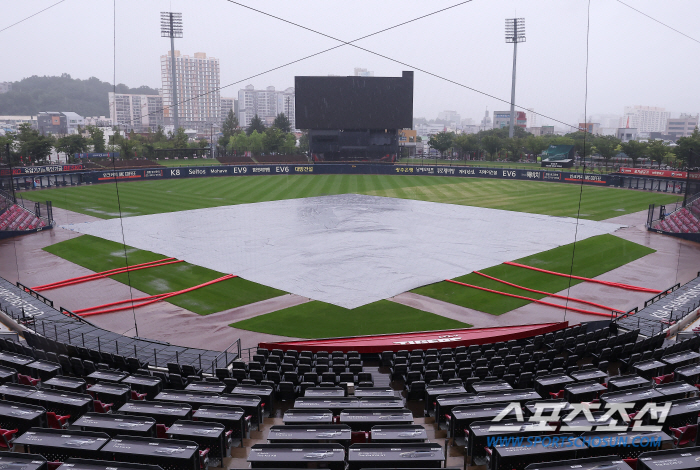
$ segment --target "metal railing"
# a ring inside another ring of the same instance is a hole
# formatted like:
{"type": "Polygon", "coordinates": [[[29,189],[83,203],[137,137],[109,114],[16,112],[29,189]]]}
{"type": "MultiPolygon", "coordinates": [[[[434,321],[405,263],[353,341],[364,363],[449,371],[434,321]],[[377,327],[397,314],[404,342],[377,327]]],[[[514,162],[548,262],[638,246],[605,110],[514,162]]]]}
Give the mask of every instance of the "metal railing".
{"type": "Polygon", "coordinates": [[[29,287],[25,286],[18,281],[16,283],[17,287],[23,290],[27,293],[31,295],[44,303],[49,306],[53,308],[54,305],[52,301],[44,296],[35,291],[29,287]]]}
{"type": "Polygon", "coordinates": [[[670,293],[680,288],[680,283],[678,283],[673,286],[669,288],[649,299],[644,302],[644,308],[648,307],[647,306],[652,304],[664,297],[670,293]]]}
{"type": "MultiPolygon", "coordinates": [[[[225,349],[212,361],[211,367],[211,371],[212,375],[215,375],[215,369],[219,367],[219,360],[223,358],[224,360],[223,367],[227,367],[229,363],[237,358],[241,358],[241,342],[240,338],[233,342],[230,346],[225,349]],[[232,353],[230,361],[229,360],[229,350],[235,347],[235,357],[232,353]]],[[[200,358],[200,364],[201,362],[201,356],[200,358]]]]}

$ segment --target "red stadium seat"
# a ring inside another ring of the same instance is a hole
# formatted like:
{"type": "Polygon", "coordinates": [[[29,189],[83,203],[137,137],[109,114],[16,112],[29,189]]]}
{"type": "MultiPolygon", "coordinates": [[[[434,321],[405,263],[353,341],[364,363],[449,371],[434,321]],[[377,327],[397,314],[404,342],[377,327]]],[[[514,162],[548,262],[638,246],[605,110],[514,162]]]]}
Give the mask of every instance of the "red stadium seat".
{"type": "Polygon", "coordinates": [[[47,420],[49,428],[56,429],[62,429],[66,428],[68,424],[68,420],[70,419],[70,415],[58,415],[53,412],[47,412],[47,420]]]}
{"type": "Polygon", "coordinates": [[[98,413],[111,413],[111,409],[114,405],[112,403],[108,404],[102,402],[98,400],[94,400],[93,402],[94,406],[94,411],[98,413]]]}
{"type": "Polygon", "coordinates": [[[669,430],[671,433],[675,443],[676,447],[683,447],[689,444],[694,445],[696,440],[698,425],[696,424],[694,425],[689,425],[677,428],[670,428],[669,430]]]}

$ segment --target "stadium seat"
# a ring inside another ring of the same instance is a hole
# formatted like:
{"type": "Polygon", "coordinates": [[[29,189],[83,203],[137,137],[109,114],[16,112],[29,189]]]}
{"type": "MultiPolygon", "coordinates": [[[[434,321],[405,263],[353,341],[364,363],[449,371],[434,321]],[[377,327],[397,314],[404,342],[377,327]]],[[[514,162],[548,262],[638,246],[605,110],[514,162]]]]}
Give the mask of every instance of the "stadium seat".
{"type": "Polygon", "coordinates": [[[113,404],[112,403],[106,404],[108,403],[102,403],[101,401],[97,400],[93,400],[94,410],[97,413],[111,413],[112,411],[113,404]]]}
{"type": "Polygon", "coordinates": [[[277,396],[280,400],[285,401],[293,401],[296,396],[296,388],[293,382],[287,381],[283,381],[279,383],[277,391],[278,392],[277,396]]]}
{"type": "Polygon", "coordinates": [[[156,424],[156,437],[162,439],[168,439],[168,437],[167,433],[169,428],[167,427],[163,424],[156,424]]]}
{"type": "Polygon", "coordinates": [[[131,395],[131,400],[140,401],[144,401],[146,398],[147,394],[141,394],[134,390],[131,390],[130,397],[131,395]]]}
{"type": "Polygon", "coordinates": [[[684,447],[690,444],[695,445],[697,435],[698,425],[694,424],[695,425],[690,425],[684,426],[677,428],[669,428],[669,430],[672,435],[676,447],[684,447]]]}
{"type": "Polygon", "coordinates": [[[54,429],[63,429],[67,428],[68,424],[68,420],[70,419],[70,415],[65,415],[61,416],[53,412],[46,412],[48,427],[54,429]]]}
{"type": "Polygon", "coordinates": [[[0,429],[0,449],[5,449],[10,452],[14,450],[14,442],[15,436],[18,432],[18,429],[8,430],[4,429],[0,429]]]}
{"type": "Polygon", "coordinates": [[[653,377],[653,380],[656,385],[666,384],[672,382],[673,382],[674,377],[674,373],[670,373],[670,374],[663,375],[661,376],[653,377]]]}
{"type": "Polygon", "coordinates": [[[18,379],[18,383],[22,385],[37,386],[39,385],[41,381],[40,379],[36,379],[26,375],[20,374],[18,374],[17,377],[18,379]]]}

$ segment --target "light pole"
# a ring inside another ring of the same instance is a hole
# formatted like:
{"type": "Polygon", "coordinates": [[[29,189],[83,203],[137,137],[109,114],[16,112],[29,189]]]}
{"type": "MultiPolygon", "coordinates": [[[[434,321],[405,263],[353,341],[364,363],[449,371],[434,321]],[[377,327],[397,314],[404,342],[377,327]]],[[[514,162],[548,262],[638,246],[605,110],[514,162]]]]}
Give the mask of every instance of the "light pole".
{"type": "Polygon", "coordinates": [[[514,43],[514,45],[512,79],[511,100],[510,114],[509,133],[509,137],[513,139],[514,133],[514,123],[515,119],[514,112],[516,73],[517,49],[517,44],[520,42],[525,42],[525,22],[524,18],[512,18],[506,19],[505,26],[505,35],[506,43],[514,43]]]}
{"type": "Polygon", "coordinates": [[[161,37],[169,37],[171,40],[171,79],[172,83],[171,98],[171,104],[173,111],[173,121],[174,127],[173,134],[176,134],[179,127],[179,122],[177,96],[176,75],[176,64],[174,44],[174,38],[183,38],[182,14],[173,12],[161,12],[161,37]]]}

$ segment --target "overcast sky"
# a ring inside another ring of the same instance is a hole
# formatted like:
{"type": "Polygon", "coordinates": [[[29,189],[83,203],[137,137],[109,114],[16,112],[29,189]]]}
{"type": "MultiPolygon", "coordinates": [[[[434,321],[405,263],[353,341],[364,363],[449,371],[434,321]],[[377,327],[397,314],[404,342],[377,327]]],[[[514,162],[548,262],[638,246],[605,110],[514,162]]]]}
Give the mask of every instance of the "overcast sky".
{"type": "MultiPolygon", "coordinates": [[[[584,111],[586,50],[587,0],[474,0],[463,5],[358,42],[360,46],[510,102],[513,45],[504,41],[504,19],[517,16],[526,19],[527,42],[519,45],[516,103],[566,123],[577,124],[584,111]]],[[[168,10],[183,12],[184,38],[175,41],[183,55],[201,51],[220,60],[222,86],[235,83],[221,91],[222,96],[236,96],[238,89],[252,83],[257,89],[272,85],[280,90],[293,85],[295,75],[352,75],[354,66],[373,70],[376,76],[396,76],[411,68],[348,45],[252,79],[248,77],[333,46],[339,42],[222,0],[116,0],[116,81],[134,87],[142,85],[161,87],[160,56],[169,50],[169,40],[160,37],[159,13],[168,10]]],[[[700,113],[700,44],[653,21],[614,0],[591,0],[588,84],[588,114],[622,114],[624,105],[661,106],[674,113],[700,113]]],[[[68,0],[0,34],[3,58],[0,81],[15,81],[31,75],[59,75],[63,72],[82,79],[93,76],[112,83],[114,71],[113,37],[114,27],[113,2],[104,0],[68,0]]],[[[454,4],[459,1],[371,0],[274,0],[260,1],[242,0],[246,4],[335,37],[348,41],[454,4]]],[[[481,119],[485,110],[507,109],[510,105],[416,70],[414,94],[414,117],[435,118],[441,110],[456,110],[465,118],[481,119]]],[[[631,6],[699,40],[700,0],[625,0],[631,6]]],[[[52,4],[57,0],[0,0],[0,30],[52,4]]],[[[556,123],[551,118],[537,117],[537,125],[556,123]]]]}

